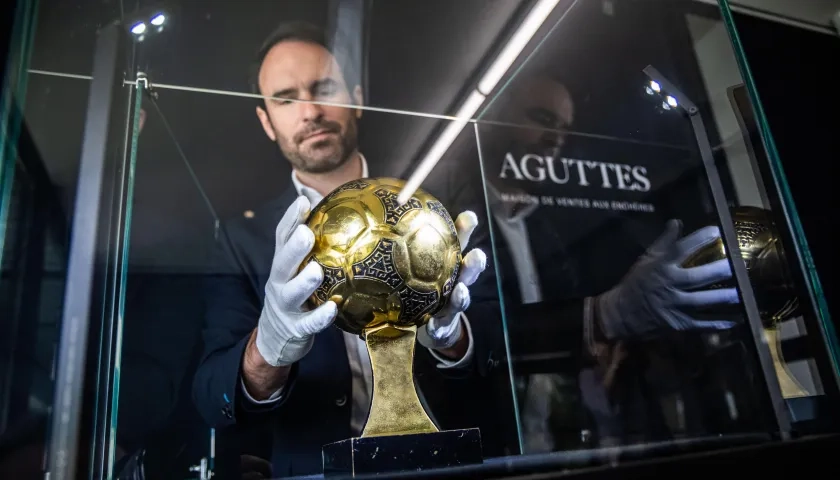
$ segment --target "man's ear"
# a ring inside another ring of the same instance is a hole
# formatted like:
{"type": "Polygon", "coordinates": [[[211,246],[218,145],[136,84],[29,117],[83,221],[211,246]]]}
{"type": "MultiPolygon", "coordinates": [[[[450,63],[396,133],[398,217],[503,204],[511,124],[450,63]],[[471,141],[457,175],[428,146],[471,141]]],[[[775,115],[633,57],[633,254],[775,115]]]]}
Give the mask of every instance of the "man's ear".
{"type": "MultiPolygon", "coordinates": [[[[355,104],[361,107],[364,105],[362,91],[361,86],[356,85],[353,91],[353,96],[355,104]]],[[[357,119],[361,119],[363,110],[359,107],[356,111],[356,115],[357,119]]]]}
{"type": "Polygon", "coordinates": [[[270,118],[264,108],[257,106],[256,109],[256,113],[259,120],[267,137],[274,142],[276,142],[276,135],[273,129],[270,118]]]}

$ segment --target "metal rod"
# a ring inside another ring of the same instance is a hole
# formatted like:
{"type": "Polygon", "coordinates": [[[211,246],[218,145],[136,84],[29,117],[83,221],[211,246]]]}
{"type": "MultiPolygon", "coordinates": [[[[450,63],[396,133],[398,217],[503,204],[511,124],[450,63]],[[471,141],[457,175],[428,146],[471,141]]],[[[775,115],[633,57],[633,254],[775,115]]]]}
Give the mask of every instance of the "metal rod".
{"type": "Polygon", "coordinates": [[[761,319],[745,263],[741,255],[736,233],[724,190],[708,138],[704,123],[695,104],[655,68],[649,65],[643,71],[650,79],[659,83],[663,91],[677,99],[677,103],[688,113],[692,128],[702,159],[713,201],[720,224],[722,238],[739,290],[754,343],[779,432],[783,439],[789,439],[791,430],[790,417],[786,402],[783,398],[770,351],[764,335],[761,319]]]}
{"type": "MultiPolygon", "coordinates": [[[[315,105],[357,109],[366,112],[374,112],[452,121],[465,120],[469,123],[524,129],[532,131],[559,132],[569,136],[597,139],[680,150],[685,150],[685,145],[634,139],[580,131],[551,129],[542,127],[524,126],[518,123],[485,119],[479,115],[467,119],[455,116],[416,111],[395,109],[362,105],[353,105],[330,102],[284,98],[282,99],[294,103],[306,103],[315,105]]],[[[150,87],[157,90],[170,90],[254,99],[262,99],[267,101],[278,98],[257,94],[225,90],[212,89],[182,85],[158,83],[149,83],[150,87]]],[[[27,73],[56,77],[85,80],[90,80],[92,76],[31,69],[27,73]]],[[[136,86],[137,80],[126,80],[125,85],[136,86]]],[[[714,148],[719,150],[723,146],[718,146],[714,148]]]]}
{"type": "Polygon", "coordinates": [[[111,25],[102,29],[97,39],[93,67],[93,78],[90,86],[71,236],[68,269],[57,366],[57,374],[47,470],[50,480],[74,480],[76,476],[78,445],[91,309],[100,207],[100,198],[103,186],[103,173],[108,154],[107,146],[111,125],[111,111],[117,99],[117,93],[122,81],[118,63],[120,56],[119,37],[122,33],[117,25],[111,25]]]}

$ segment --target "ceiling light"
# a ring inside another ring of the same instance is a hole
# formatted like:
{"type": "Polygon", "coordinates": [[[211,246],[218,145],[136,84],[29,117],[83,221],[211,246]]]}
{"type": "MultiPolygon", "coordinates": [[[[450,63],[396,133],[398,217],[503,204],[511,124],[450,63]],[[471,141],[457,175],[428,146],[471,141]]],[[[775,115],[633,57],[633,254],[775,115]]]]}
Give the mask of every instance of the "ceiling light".
{"type": "Polygon", "coordinates": [[[486,98],[498,84],[557,5],[560,0],[539,0],[531,10],[493,62],[479,82],[477,88],[471,92],[456,114],[457,119],[450,122],[423,158],[417,168],[410,176],[398,197],[398,203],[405,203],[422,183],[455,140],[466,125],[473,117],[486,98]]]}

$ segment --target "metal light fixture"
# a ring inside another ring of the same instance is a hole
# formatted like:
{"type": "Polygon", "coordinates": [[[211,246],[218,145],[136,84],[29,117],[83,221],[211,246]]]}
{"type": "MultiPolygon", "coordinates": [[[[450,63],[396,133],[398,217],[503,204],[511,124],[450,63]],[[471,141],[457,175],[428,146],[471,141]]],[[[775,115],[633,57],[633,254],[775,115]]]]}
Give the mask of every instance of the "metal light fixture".
{"type": "Polygon", "coordinates": [[[135,17],[135,21],[128,24],[132,25],[129,31],[136,37],[138,41],[143,41],[150,30],[149,25],[154,26],[152,33],[159,33],[162,31],[167,20],[167,16],[163,13],[158,11],[151,15],[139,15],[135,17]],[[150,19],[148,20],[141,20],[144,16],[150,19]]]}

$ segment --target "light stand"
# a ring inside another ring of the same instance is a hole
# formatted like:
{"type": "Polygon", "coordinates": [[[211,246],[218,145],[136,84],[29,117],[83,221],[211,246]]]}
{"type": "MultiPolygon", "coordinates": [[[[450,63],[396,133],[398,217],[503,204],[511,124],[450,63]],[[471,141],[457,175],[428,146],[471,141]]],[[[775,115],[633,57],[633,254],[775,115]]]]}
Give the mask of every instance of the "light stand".
{"type": "Polygon", "coordinates": [[[696,105],[654,67],[649,65],[643,71],[656,87],[655,92],[663,96],[667,105],[685,112],[689,118],[694,136],[699,150],[711,193],[714,207],[719,218],[722,239],[738,288],[744,307],[749,328],[753,338],[779,434],[783,440],[790,439],[791,423],[787,404],[782,395],[769,347],[764,335],[760,314],[744,260],[741,255],[733,220],[726,200],[726,196],[714,158],[703,120],[696,105]]]}

